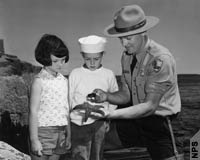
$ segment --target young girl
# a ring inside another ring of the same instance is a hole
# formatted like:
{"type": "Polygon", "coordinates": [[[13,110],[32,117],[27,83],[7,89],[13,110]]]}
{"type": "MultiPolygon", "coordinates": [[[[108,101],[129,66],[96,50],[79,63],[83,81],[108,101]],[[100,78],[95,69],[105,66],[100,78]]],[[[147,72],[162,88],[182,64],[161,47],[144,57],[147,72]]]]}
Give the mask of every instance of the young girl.
{"type": "Polygon", "coordinates": [[[59,72],[63,64],[67,63],[69,58],[69,54],[68,49],[61,39],[54,35],[44,34],[40,40],[35,50],[35,57],[38,62],[43,65],[43,67],[40,72],[36,75],[32,85],[31,92],[29,122],[30,141],[31,151],[30,155],[32,160],[55,160],[59,159],[60,155],[66,153],[67,149],[69,149],[71,145],[70,138],[71,140],[69,115],[68,94],[68,82],[66,78],[61,74],[59,72]]]}
{"type": "Polygon", "coordinates": [[[77,110],[76,108],[82,106],[82,108],[90,106],[91,110],[96,108],[98,106],[104,107],[107,109],[112,110],[116,109],[117,106],[109,104],[107,102],[99,104],[91,103],[89,99],[91,94],[95,88],[99,88],[105,91],[114,92],[118,90],[118,85],[114,73],[110,70],[102,66],[101,62],[103,57],[106,40],[105,38],[93,35],[90,36],[81,38],[80,37],[79,41],[81,52],[84,62],[83,66],[74,69],[71,73],[69,77],[70,108],[72,108],[72,112],[70,114],[71,119],[72,135],[72,157],[76,160],[103,160],[103,150],[105,134],[108,129],[108,123],[103,120],[97,120],[93,115],[93,113],[87,115],[87,113],[80,109],[77,110]]]}

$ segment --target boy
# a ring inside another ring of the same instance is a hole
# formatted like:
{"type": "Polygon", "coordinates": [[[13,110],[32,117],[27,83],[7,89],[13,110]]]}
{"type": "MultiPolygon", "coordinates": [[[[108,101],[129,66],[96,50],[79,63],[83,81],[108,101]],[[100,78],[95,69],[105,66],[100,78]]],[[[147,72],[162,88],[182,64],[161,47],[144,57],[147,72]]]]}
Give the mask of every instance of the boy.
{"type": "MultiPolygon", "coordinates": [[[[86,97],[96,88],[100,88],[105,91],[110,92],[114,92],[118,90],[117,82],[115,76],[112,71],[103,67],[101,63],[104,52],[104,48],[106,43],[106,39],[102,37],[91,35],[91,36],[80,38],[79,42],[84,63],[82,67],[74,69],[71,73],[69,77],[69,87],[70,105],[72,109],[70,116],[72,124],[71,128],[72,142],[72,156],[74,159],[95,160],[99,160],[103,158],[103,147],[105,134],[109,127],[107,123],[103,120],[96,120],[94,114],[90,114],[86,118],[86,111],[80,110],[76,110],[75,107],[80,106],[93,108],[97,107],[94,103],[90,102],[87,98],[93,98],[91,97],[86,97]]],[[[99,105],[110,110],[116,109],[116,106],[105,102],[97,105],[99,105]]]]}

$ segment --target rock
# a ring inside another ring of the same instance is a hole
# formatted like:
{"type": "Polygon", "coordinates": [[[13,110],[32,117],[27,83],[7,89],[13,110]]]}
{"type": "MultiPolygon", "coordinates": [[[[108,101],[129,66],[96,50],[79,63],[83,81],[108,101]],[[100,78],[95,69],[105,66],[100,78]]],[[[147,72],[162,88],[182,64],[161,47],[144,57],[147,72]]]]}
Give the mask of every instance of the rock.
{"type": "Polygon", "coordinates": [[[23,153],[19,151],[13,147],[6,143],[2,141],[0,141],[0,159],[3,160],[31,160],[30,156],[23,153]]]}
{"type": "Polygon", "coordinates": [[[40,69],[42,67],[34,66],[26,62],[20,61],[17,57],[12,55],[2,54],[0,58],[0,116],[0,140],[6,142],[14,147],[20,151],[28,154],[28,118],[30,87],[33,77],[40,69]]]}
{"type": "Polygon", "coordinates": [[[28,133],[28,104],[29,100],[28,95],[28,89],[22,77],[15,75],[11,76],[0,76],[0,112],[1,116],[0,131],[0,140],[6,142],[14,147],[20,151],[26,153],[28,153],[27,143],[28,133]]]}
{"type": "Polygon", "coordinates": [[[0,79],[0,108],[1,112],[8,111],[11,113],[27,113],[28,111],[28,99],[27,92],[28,94],[28,89],[22,77],[21,77],[14,75],[12,76],[1,76],[0,79]]]}
{"type": "Polygon", "coordinates": [[[42,67],[32,65],[32,64],[22,61],[16,56],[7,54],[3,54],[0,58],[0,76],[5,76],[18,75],[20,76],[25,73],[37,73],[40,69],[42,67]]]}

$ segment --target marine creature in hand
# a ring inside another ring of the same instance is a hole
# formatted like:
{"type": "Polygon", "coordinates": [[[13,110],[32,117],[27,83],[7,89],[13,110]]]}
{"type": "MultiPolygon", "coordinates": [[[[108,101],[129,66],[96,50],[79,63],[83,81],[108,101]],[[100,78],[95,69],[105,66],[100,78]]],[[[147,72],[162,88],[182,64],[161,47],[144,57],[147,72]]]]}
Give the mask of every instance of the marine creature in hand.
{"type": "Polygon", "coordinates": [[[104,112],[101,110],[99,109],[104,108],[103,106],[99,105],[92,105],[87,102],[83,102],[85,103],[77,105],[72,109],[75,110],[85,110],[84,122],[86,122],[88,118],[91,114],[91,112],[97,113],[101,115],[102,115],[102,118],[104,116],[104,112]]]}

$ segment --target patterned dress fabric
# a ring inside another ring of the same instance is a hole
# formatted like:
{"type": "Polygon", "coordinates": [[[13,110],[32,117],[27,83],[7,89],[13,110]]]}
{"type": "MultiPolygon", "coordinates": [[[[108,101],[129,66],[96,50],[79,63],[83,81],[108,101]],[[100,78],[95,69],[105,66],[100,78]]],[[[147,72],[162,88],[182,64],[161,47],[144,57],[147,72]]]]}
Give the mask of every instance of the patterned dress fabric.
{"type": "Polygon", "coordinates": [[[42,69],[40,73],[36,76],[41,79],[42,86],[42,90],[40,104],[40,108],[38,114],[39,127],[44,126],[63,126],[68,124],[67,118],[68,114],[69,107],[68,102],[68,82],[66,78],[61,74],[60,73],[55,77],[49,73],[44,69],[42,69]]]}

